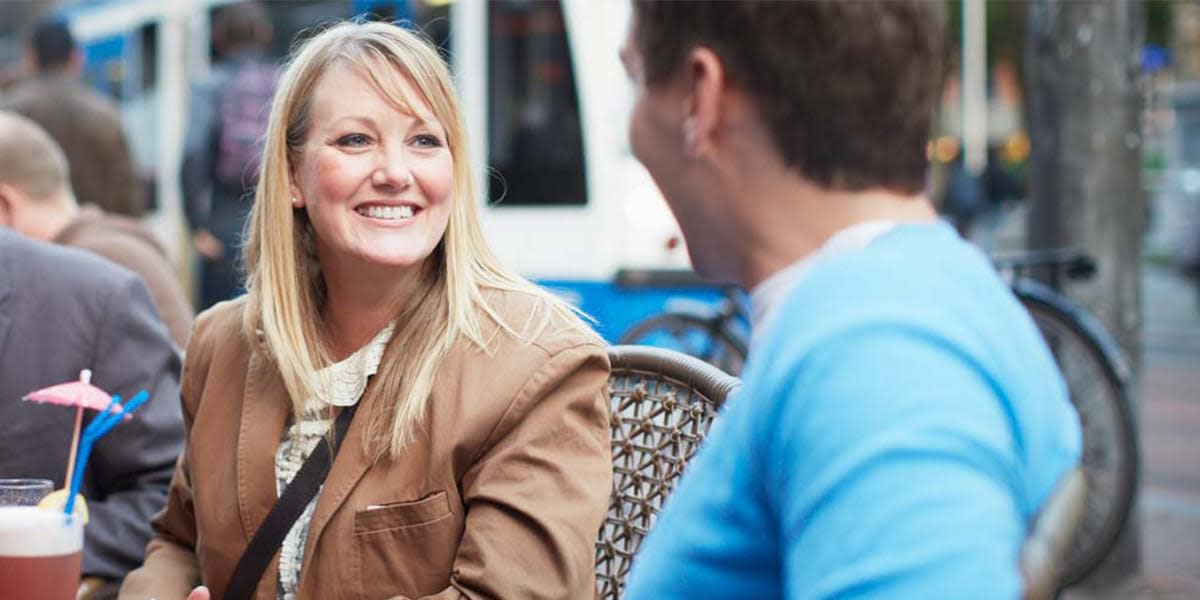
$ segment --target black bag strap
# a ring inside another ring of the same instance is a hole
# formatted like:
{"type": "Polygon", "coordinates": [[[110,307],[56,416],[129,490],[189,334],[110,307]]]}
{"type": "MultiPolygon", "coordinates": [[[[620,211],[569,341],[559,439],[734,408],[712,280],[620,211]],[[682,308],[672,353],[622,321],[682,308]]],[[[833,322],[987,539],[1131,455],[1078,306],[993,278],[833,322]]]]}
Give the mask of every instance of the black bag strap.
{"type": "Polygon", "coordinates": [[[331,467],[332,461],[339,449],[358,405],[344,407],[334,423],[332,443],[318,443],[254,534],[236,566],[223,598],[227,600],[251,600],[256,586],[293,525],[320,489],[331,467]]]}

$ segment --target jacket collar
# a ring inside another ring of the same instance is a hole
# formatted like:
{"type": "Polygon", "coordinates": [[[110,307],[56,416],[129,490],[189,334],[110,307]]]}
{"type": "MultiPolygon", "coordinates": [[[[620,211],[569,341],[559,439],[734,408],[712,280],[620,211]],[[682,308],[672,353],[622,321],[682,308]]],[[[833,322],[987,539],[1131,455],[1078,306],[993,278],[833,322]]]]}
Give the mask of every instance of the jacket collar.
{"type": "Polygon", "coordinates": [[[238,504],[247,541],[251,538],[277,500],[275,484],[274,454],[282,435],[290,410],[286,390],[276,368],[262,350],[256,348],[251,350],[243,400],[238,440],[237,478],[238,504]]]}
{"type": "MultiPolygon", "coordinates": [[[[237,477],[238,505],[247,544],[278,499],[275,483],[275,452],[284,432],[291,410],[288,394],[277,369],[261,348],[254,348],[251,353],[243,401],[238,441],[237,477]]],[[[362,444],[375,400],[368,388],[319,494],[306,539],[304,556],[311,557],[325,527],[374,461],[362,444]]],[[[307,574],[312,569],[301,569],[301,588],[306,587],[307,574]]],[[[278,574],[276,566],[263,577],[274,581],[278,574]]]]}
{"type": "MultiPolygon", "coordinates": [[[[377,403],[383,401],[371,393],[371,385],[369,384],[332,465],[316,504],[305,543],[305,556],[315,556],[315,549],[326,526],[334,514],[342,507],[351,492],[375,461],[364,444],[367,434],[368,425],[377,403]]],[[[307,578],[303,568],[301,574],[300,588],[304,589],[307,578]]]]}

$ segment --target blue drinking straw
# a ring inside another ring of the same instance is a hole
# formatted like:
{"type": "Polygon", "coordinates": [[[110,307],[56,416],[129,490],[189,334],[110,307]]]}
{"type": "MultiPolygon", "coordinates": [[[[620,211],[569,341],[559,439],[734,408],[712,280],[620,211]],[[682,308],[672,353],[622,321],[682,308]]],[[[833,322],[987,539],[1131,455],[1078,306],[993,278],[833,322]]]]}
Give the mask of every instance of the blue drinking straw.
{"type": "Polygon", "coordinates": [[[112,402],[108,407],[94,418],[84,430],[81,437],[72,479],[65,510],[68,520],[72,517],[76,494],[81,484],[84,469],[95,442],[101,437],[106,434],[122,420],[148,400],[149,394],[144,390],[137,393],[129,402],[122,406],[119,395],[114,395],[112,402]]]}

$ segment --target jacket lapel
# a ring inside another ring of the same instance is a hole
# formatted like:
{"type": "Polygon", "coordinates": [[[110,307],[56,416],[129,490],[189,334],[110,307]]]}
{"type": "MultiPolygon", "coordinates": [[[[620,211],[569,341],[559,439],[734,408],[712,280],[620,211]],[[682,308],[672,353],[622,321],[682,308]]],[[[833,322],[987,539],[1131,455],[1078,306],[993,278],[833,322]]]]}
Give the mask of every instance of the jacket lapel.
{"type": "MultiPolygon", "coordinates": [[[[251,352],[243,400],[238,442],[237,477],[238,503],[247,544],[267,515],[277,499],[275,480],[275,453],[281,440],[290,410],[289,397],[276,369],[263,352],[256,349],[251,352]]],[[[265,576],[274,577],[273,573],[265,576]]]]}
{"type": "MultiPolygon", "coordinates": [[[[311,557],[323,531],[330,519],[343,504],[351,491],[374,462],[364,448],[364,439],[367,433],[367,427],[378,399],[371,392],[372,386],[369,385],[364,393],[359,407],[351,423],[317,500],[305,545],[304,557],[311,557]]],[[[301,589],[305,588],[306,570],[301,568],[301,589]]]]}

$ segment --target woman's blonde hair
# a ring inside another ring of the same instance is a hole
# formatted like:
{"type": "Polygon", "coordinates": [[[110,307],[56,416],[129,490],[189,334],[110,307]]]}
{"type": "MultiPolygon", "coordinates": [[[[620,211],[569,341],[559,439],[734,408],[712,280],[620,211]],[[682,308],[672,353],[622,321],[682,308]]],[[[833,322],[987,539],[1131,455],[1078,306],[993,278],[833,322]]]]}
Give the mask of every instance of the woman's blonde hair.
{"type": "Polygon", "coordinates": [[[463,121],[447,67],[434,48],[417,34],[394,24],[371,22],[341,22],[327,28],[300,45],[282,75],[271,109],[244,256],[247,272],[248,301],[244,323],[245,335],[262,339],[290,395],[297,418],[303,413],[308,398],[324,394],[325,384],[311,376],[333,361],[321,317],[326,295],[306,212],[291,205],[289,185],[308,133],[312,93],[323,74],[336,63],[360,69],[383,97],[405,109],[411,101],[400,93],[402,77],[410,81],[444,127],[453,161],[454,192],[446,233],[425,263],[418,292],[402,304],[393,337],[370,393],[384,398],[373,415],[366,443],[394,456],[412,440],[423,422],[438,366],[461,336],[485,351],[489,348],[482,319],[492,319],[503,332],[528,340],[551,322],[584,325],[568,305],[502,266],[488,247],[481,228],[463,121]],[[505,322],[485,298],[484,289],[506,290],[534,296],[534,312],[518,327],[505,322]]]}

